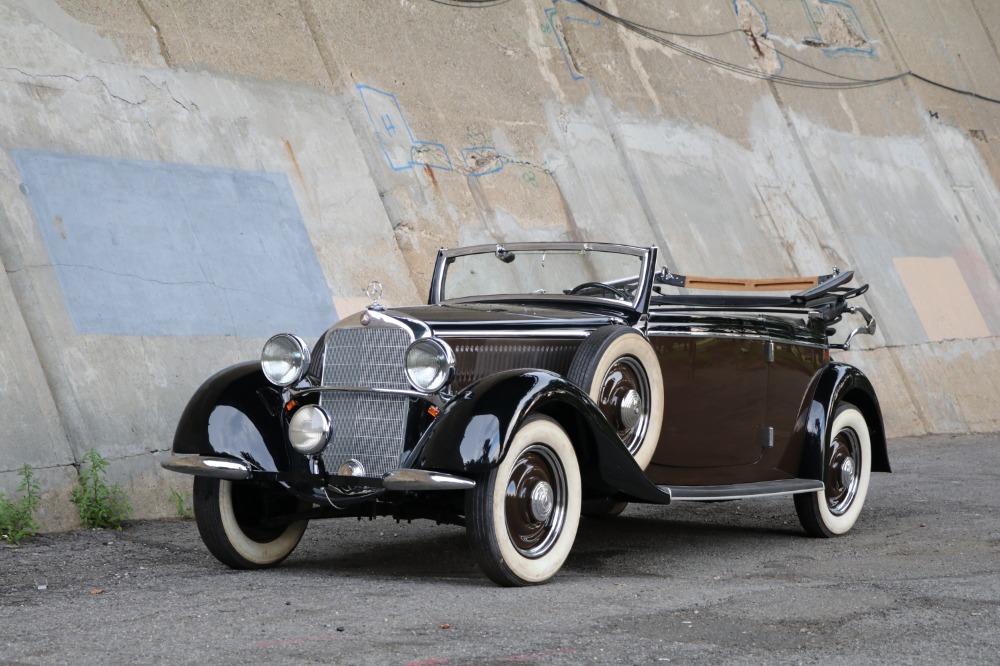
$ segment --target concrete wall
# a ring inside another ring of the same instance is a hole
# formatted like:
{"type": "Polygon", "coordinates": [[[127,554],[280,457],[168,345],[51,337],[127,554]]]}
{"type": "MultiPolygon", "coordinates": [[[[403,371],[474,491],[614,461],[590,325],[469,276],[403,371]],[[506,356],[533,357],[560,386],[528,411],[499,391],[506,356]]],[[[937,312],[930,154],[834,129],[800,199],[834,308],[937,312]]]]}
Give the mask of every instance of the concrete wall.
{"type": "Polygon", "coordinates": [[[955,87],[1000,99],[1000,5],[989,0],[682,0],[669,3],[605,0],[600,7],[661,31],[651,40],[570,0],[513,0],[485,3],[378,0],[354,3],[307,0],[121,0],[0,0],[0,328],[0,492],[12,493],[25,461],[41,472],[45,494],[43,522],[50,529],[74,525],[67,498],[81,456],[92,446],[112,462],[111,478],[126,484],[140,516],[170,515],[169,489],[188,483],[155,465],[169,451],[174,425],[190,394],[212,371],[256,355],[268,333],[288,329],[310,336],[366,303],[363,287],[378,278],[391,305],[421,300],[437,247],[508,240],[583,239],[659,245],[664,263],[681,273],[762,276],[853,268],[873,286],[865,301],[880,322],[879,334],[841,357],[866,369],[880,393],[890,435],[996,431],[1000,426],[995,400],[1000,388],[1000,105],[907,78],[847,91],[787,85],[746,73],[820,81],[882,78],[908,70],[955,87]],[[732,72],[681,52],[675,44],[746,69],[732,72]]]}

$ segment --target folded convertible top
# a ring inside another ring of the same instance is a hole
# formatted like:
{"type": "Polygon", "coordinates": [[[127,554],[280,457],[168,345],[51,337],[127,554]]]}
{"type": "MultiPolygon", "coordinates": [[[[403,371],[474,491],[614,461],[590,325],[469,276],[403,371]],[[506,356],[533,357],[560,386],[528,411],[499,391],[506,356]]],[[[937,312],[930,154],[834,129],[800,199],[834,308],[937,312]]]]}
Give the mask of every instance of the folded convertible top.
{"type": "Polygon", "coordinates": [[[847,307],[846,301],[868,291],[868,284],[853,288],[844,286],[853,280],[854,272],[849,271],[811,277],[771,278],[758,279],[698,277],[674,274],[664,269],[655,275],[654,284],[693,289],[755,292],[800,290],[788,295],[747,295],[737,294],[715,295],[687,294],[662,294],[656,285],[650,301],[650,306],[673,306],[682,309],[744,311],[748,310],[781,313],[798,313],[809,314],[830,323],[838,320],[847,307]]]}

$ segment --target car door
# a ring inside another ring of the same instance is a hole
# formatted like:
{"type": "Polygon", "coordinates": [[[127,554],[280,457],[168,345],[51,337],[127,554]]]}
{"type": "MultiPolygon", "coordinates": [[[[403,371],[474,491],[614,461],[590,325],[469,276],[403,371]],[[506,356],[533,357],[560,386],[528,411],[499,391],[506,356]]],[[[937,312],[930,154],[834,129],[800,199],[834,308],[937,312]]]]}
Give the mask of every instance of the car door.
{"type": "Polygon", "coordinates": [[[721,468],[751,465],[760,459],[769,442],[770,433],[766,427],[768,380],[768,341],[743,328],[739,320],[719,319],[696,326],[658,325],[653,319],[649,331],[650,340],[660,360],[665,384],[664,421],[658,447],[652,462],[656,465],[680,468],[721,468]]]}

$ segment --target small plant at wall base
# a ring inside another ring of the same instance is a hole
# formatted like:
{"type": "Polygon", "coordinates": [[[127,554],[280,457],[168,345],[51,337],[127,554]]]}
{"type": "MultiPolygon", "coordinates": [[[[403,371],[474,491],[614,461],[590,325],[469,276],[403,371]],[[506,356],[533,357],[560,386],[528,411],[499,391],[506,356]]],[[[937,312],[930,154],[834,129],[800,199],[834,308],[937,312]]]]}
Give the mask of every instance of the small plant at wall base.
{"type": "Polygon", "coordinates": [[[0,542],[5,541],[18,545],[22,539],[35,535],[40,527],[34,516],[34,512],[39,502],[40,492],[39,483],[33,474],[30,465],[26,464],[17,472],[22,480],[18,490],[23,496],[16,501],[12,501],[6,497],[0,497],[0,542]]]}
{"type": "Polygon", "coordinates": [[[118,483],[109,485],[105,479],[106,468],[109,464],[93,447],[83,457],[79,474],[80,485],[72,490],[71,501],[76,505],[81,522],[87,527],[122,529],[122,524],[131,514],[131,506],[122,487],[118,483]]]}
{"type": "Polygon", "coordinates": [[[174,488],[170,488],[170,496],[176,507],[178,517],[186,519],[194,518],[192,500],[190,493],[182,493],[174,488]]]}

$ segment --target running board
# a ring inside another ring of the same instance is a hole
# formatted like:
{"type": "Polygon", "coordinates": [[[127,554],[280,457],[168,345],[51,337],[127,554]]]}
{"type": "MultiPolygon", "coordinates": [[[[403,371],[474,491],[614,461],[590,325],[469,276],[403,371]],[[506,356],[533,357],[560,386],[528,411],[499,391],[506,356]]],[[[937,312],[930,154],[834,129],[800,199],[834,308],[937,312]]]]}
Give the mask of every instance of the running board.
{"type": "Polygon", "coordinates": [[[789,479],[741,484],[705,486],[670,486],[662,485],[656,486],[659,490],[670,495],[672,501],[717,501],[759,497],[786,495],[819,491],[825,489],[822,481],[811,479],[789,479]]]}

